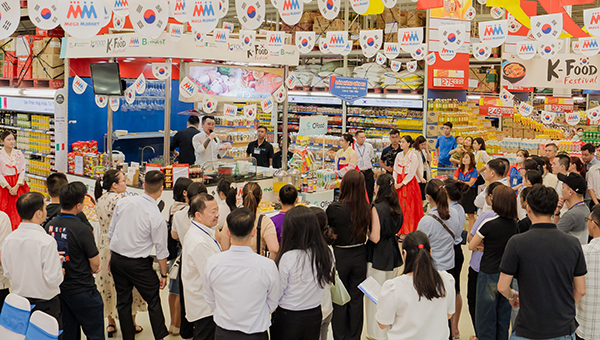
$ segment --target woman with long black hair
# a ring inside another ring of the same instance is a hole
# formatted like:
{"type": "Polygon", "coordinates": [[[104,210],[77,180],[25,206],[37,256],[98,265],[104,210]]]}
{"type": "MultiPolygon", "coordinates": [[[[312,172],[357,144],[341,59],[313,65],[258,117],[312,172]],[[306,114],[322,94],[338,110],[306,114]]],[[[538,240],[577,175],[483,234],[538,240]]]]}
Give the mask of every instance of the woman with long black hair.
{"type": "Polygon", "coordinates": [[[316,216],[309,208],[302,206],[297,206],[288,211],[284,220],[281,247],[275,261],[279,269],[281,289],[283,294],[279,301],[278,307],[272,315],[272,325],[270,330],[271,340],[318,340],[320,336],[322,319],[321,304],[329,284],[334,282],[335,277],[333,256],[324,239],[316,216]]]}
{"type": "Polygon", "coordinates": [[[448,272],[436,270],[431,256],[432,248],[426,235],[418,230],[407,235],[402,244],[402,255],[405,265],[403,275],[397,277],[384,283],[381,289],[378,300],[376,319],[382,329],[389,328],[387,334],[389,340],[410,339],[444,340],[449,338],[449,330],[446,322],[455,313],[454,303],[455,299],[453,278],[448,272]]]}
{"type": "MultiPolygon", "coordinates": [[[[384,174],[379,176],[376,182],[375,187],[376,198],[372,210],[372,220],[367,243],[367,275],[372,277],[380,284],[397,276],[398,269],[402,264],[402,260],[397,239],[397,235],[401,228],[403,219],[402,211],[398,200],[398,196],[394,188],[394,180],[392,175],[384,174]]],[[[366,300],[367,327],[367,337],[371,339],[387,339],[386,332],[381,330],[376,323],[375,318],[377,307],[371,300],[366,300]]]]}
{"type": "Polygon", "coordinates": [[[371,209],[365,193],[365,180],[363,174],[356,170],[349,170],[345,175],[340,185],[340,199],[329,206],[326,211],[329,223],[337,237],[333,244],[338,274],[352,300],[343,306],[334,305],[332,325],[335,340],[359,340],[361,337],[364,317],[363,304],[364,297],[358,286],[367,276],[366,248],[365,244],[368,229],[371,222],[371,209]]]}

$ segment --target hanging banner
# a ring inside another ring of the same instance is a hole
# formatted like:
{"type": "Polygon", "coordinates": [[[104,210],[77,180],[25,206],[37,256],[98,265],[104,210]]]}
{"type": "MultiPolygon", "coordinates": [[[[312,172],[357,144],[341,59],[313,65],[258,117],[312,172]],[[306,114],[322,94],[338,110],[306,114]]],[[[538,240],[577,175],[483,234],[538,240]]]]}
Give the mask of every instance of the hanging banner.
{"type": "Polygon", "coordinates": [[[152,66],[152,71],[154,76],[159,80],[163,80],[170,79],[171,75],[171,70],[172,66],[171,63],[153,63],[152,66]]]}
{"type": "Polygon", "coordinates": [[[386,56],[382,53],[380,52],[378,52],[376,56],[375,60],[378,65],[384,65],[387,60],[386,56]]]}
{"type": "Polygon", "coordinates": [[[301,117],[300,116],[298,136],[308,136],[325,135],[327,132],[328,120],[328,116],[320,116],[313,115],[309,116],[305,116],[301,117]]]}
{"type": "Polygon", "coordinates": [[[380,49],[382,45],[383,39],[383,30],[364,30],[359,32],[360,40],[360,44],[364,55],[369,58],[374,56],[380,49]]]}
{"type": "Polygon", "coordinates": [[[572,41],[571,43],[572,51],[573,53],[580,54],[580,45],[579,41],[572,41]]]}
{"type": "Polygon", "coordinates": [[[400,48],[398,43],[390,43],[386,42],[385,44],[384,42],[384,55],[389,59],[394,59],[398,56],[400,52],[400,48]]]}
{"type": "Polygon", "coordinates": [[[192,0],[169,0],[169,3],[171,16],[181,23],[188,22],[189,18],[189,8],[192,3],[192,0]]]}
{"type": "Polygon", "coordinates": [[[490,14],[493,19],[499,19],[505,16],[505,11],[503,8],[497,7],[492,7],[490,11],[490,14]]]}
{"type": "Polygon", "coordinates": [[[530,116],[533,112],[534,111],[534,107],[530,105],[525,102],[521,102],[517,107],[518,111],[521,115],[526,117],[530,116]]]}
{"type": "Polygon", "coordinates": [[[544,59],[549,59],[555,56],[562,47],[562,41],[557,41],[549,44],[541,44],[538,48],[538,54],[544,59]]]}
{"type": "Polygon", "coordinates": [[[361,15],[365,13],[368,9],[370,4],[370,0],[350,0],[351,6],[352,4],[352,8],[357,14],[361,15]]]}
{"type": "Polygon", "coordinates": [[[540,15],[531,17],[531,32],[534,38],[538,41],[545,43],[550,43],[558,39],[560,35],[563,31],[563,13],[556,13],[554,14],[540,15]]]}
{"type": "MultiPolygon", "coordinates": [[[[60,23],[58,15],[58,9],[56,0],[32,0],[27,2],[28,14],[30,19],[35,26],[41,29],[48,30],[56,28],[60,23]]],[[[2,17],[4,17],[5,13],[2,13],[2,17]]]]}
{"type": "Polygon", "coordinates": [[[514,113],[514,109],[513,106],[504,106],[501,100],[497,97],[493,97],[481,96],[479,103],[479,115],[489,116],[494,117],[512,117],[514,113]]]}
{"type": "Polygon", "coordinates": [[[457,52],[456,50],[443,47],[438,53],[441,59],[445,61],[449,61],[453,59],[456,56],[457,52]]]}
{"type": "Polygon", "coordinates": [[[417,69],[417,61],[410,61],[412,62],[407,62],[406,67],[408,72],[414,73],[417,69]]]}
{"type": "Polygon", "coordinates": [[[520,23],[511,15],[508,20],[508,31],[511,33],[516,33],[522,28],[522,24],[520,23]]]}
{"type": "Polygon", "coordinates": [[[583,10],[584,25],[588,32],[592,35],[598,37],[600,36],[600,8],[593,8],[591,9],[587,9],[583,10]]]}
{"type": "Polygon", "coordinates": [[[503,44],[506,39],[508,35],[508,20],[497,20],[495,21],[491,21],[479,22],[479,33],[480,41],[484,44],[490,47],[497,47],[503,44]]]}
{"type": "Polygon", "coordinates": [[[113,14],[113,27],[116,31],[120,31],[123,30],[125,23],[126,19],[115,14],[114,16],[113,14]]]}
{"type": "Polygon", "coordinates": [[[440,42],[442,48],[446,48],[450,50],[458,50],[462,45],[464,41],[464,26],[461,24],[456,24],[452,25],[443,25],[439,28],[440,34],[439,38],[440,42]]]}
{"type": "Polygon", "coordinates": [[[537,51],[539,47],[539,43],[532,41],[523,41],[525,42],[521,42],[517,43],[517,53],[518,57],[524,60],[528,60],[533,58],[536,54],[536,50],[537,51]]]}
{"type": "Polygon", "coordinates": [[[271,113],[275,104],[273,99],[271,96],[261,101],[261,107],[263,112],[267,113],[271,113]]]}
{"type": "Polygon", "coordinates": [[[390,66],[391,70],[394,72],[399,72],[401,68],[402,63],[400,61],[392,60],[390,66]]]}
{"type": "Polygon", "coordinates": [[[573,126],[574,126],[580,123],[581,117],[580,112],[572,112],[570,113],[565,113],[565,122],[570,125],[573,126]]]}
{"type": "Polygon", "coordinates": [[[284,43],[285,36],[285,32],[279,31],[268,31],[266,36],[267,42],[267,47],[269,51],[273,52],[277,51],[281,49],[284,43]]]}
{"type": "Polygon", "coordinates": [[[240,44],[243,50],[247,51],[254,47],[255,45],[256,32],[252,30],[240,30],[239,34],[240,40],[240,44]]]}
{"type": "Polygon", "coordinates": [[[145,77],[142,72],[142,74],[140,74],[134,83],[134,87],[136,91],[136,93],[141,95],[142,94],[145,92],[146,88],[146,81],[145,77]]]}
{"type": "Polygon", "coordinates": [[[468,20],[472,20],[476,15],[476,11],[474,7],[472,6],[470,6],[465,13],[464,18],[464,19],[468,20]]]}
{"type": "Polygon", "coordinates": [[[599,53],[600,49],[598,38],[594,37],[584,37],[586,38],[581,38],[579,39],[579,43],[580,53],[584,55],[585,56],[590,57],[595,55],[599,53]]]}
{"type": "Polygon", "coordinates": [[[506,90],[505,88],[502,88],[499,95],[500,99],[504,105],[502,106],[510,106],[510,107],[514,106],[514,95],[506,90]]]}
{"type": "Polygon", "coordinates": [[[340,9],[340,0],[317,0],[319,10],[321,14],[325,19],[330,20],[334,20],[338,16],[340,9]]]}
{"type": "Polygon", "coordinates": [[[385,8],[394,8],[396,6],[397,2],[397,0],[382,0],[383,3],[385,8]]]}
{"type": "Polygon", "coordinates": [[[352,102],[356,100],[366,96],[368,91],[368,79],[358,78],[350,78],[346,77],[330,76],[330,84],[329,93],[343,100],[348,102],[352,102]]]}
{"type": "Polygon", "coordinates": [[[282,21],[288,25],[296,25],[300,20],[303,14],[304,1],[300,0],[280,0],[278,10],[282,21]]]}
{"type": "Polygon", "coordinates": [[[477,44],[473,44],[473,55],[477,60],[482,61],[487,60],[491,54],[491,47],[481,43],[475,43],[477,44]]]}
{"type": "Polygon", "coordinates": [[[118,97],[110,97],[110,102],[109,104],[112,111],[114,112],[118,111],[118,110],[120,106],[120,98],[118,97]]]}
{"type": "Polygon", "coordinates": [[[252,105],[247,105],[243,107],[244,115],[246,119],[252,121],[256,119],[257,115],[257,105],[255,104],[250,104],[252,105]]]}
{"type": "Polygon", "coordinates": [[[319,38],[319,49],[321,53],[325,54],[330,53],[328,46],[328,44],[325,37],[321,36],[319,38]]]}
{"type": "Polygon", "coordinates": [[[349,55],[352,50],[353,44],[354,43],[350,38],[345,48],[344,49],[341,53],[342,57],[343,56],[349,55]]]}
{"type": "Polygon", "coordinates": [[[541,121],[544,125],[548,125],[553,123],[556,117],[556,113],[554,112],[546,111],[542,111],[541,114],[541,121]]]}
{"type": "MultiPolygon", "coordinates": [[[[68,0],[57,0],[58,14],[60,23],[65,32],[74,37],[82,39],[95,36],[103,26],[105,7],[103,0],[89,0],[84,3],[68,0]]],[[[2,21],[4,21],[4,13],[2,13],[2,21]]],[[[5,27],[0,21],[1,27],[5,27]]],[[[0,33],[0,38],[3,36],[0,33]]]]}
{"type": "Polygon", "coordinates": [[[427,65],[431,65],[435,64],[437,58],[435,52],[430,52],[426,57],[426,61],[427,65]]]}
{"type": "Polygon", "coordinates": [[[229,41],[229,35],[230,31],[227,29],[214,29],[213,32],[214,44],[215,42],[216,46],[222,48],[227,47],[227,45],[229,41]]]}
{"type": "MultiPolygon", "coordinates": [[[[224,18],[227,14],[229,10],[229,0],[217,0],[217,6],[216,11],[219,18],[224,18]]],[[[233,27],[231,27],[232,32],[233,31],[233,27]]],[[[225,28],[230,28],[228,27],[222,27],[225,28]]],[[[230,25],[233,26],[233,25],[234,24],[230,25]]]]}
{"type": "Polygon", "coordinates": [[[214,96],[209,95],[205,95],[203,101],[203,111],[207,113],[212,113],[216,111],[218,102],[216,100],[214,96]]]}
{"type": "Polygon", "coordinates": [[[233,117],[237,116],[238,107],[236,105],[224,104],[223,110],[224,114],[224,116],[229,117],[233,117]]]}
{"type": "Polygon", "coordinates": [[[103,95],[95,95],[95,101],[98,107],[100,108],[104,108],[107,106],[108,102],[108,97],[103,95]]]}
{"type": "Polygon", "coordinates": [[[315,32],[295,32],[295,44],[298,49],[300,53],[304,54],[309,53],[313,49],[315,42],[316,39],[315,32]]]}
{"type": "Polygon", "coordinates": [[[282,84],[272,95],[276,103],[283,103],[287,97],[287,91],[284,85],[282,84]]]}
{"type": "Polygon", "coordinates": [[[586,117],[589,119],[591,123],[595,124],[599,122],[600,120],[600,106],[598,106],[596,107],[585,111],[586,117]]]}
{"type": "Polygon", "coordinates": [[[348,42],[348,32],[344,31],[327,31],[326,37],[325,39],[328,44],[328,49],[331,53],[336,54],[340,54],[345,49],[348,42]]]}
{"type": "Polygon", "coordinates": [[[106,0],[113,3],[112,7],[110,6],[106,6],[108,10],[112,10],[114,14],[122,17],[126,17],[129,13],[129,8],[128,1],[126,0],[106,0]]]}
{"type": "Polygon", "coordinates": [[[400,48],[409,53],[416,51],[422,44],[423,38],[423,30],[422,26],[417,28],[404,28],[398,30],[398,40],[400,48]]]}
{"type": "Polygon", "coordinates": [[[565,113],[570,113],[574,112],[574,99],[571,97],[551,97],[547,96],[544,100],[544,109],[547,111],[565,113]]]}
{"type": "Polygon", "coordinates": [[[421,44],[421,46],[417,48],[414,52],[411,52],[411,55],[413,59],[418,60],[423,60],[427,54],[427,44],[421,44]]]}
{"type": "Polygon", "coordinates": [[[296,85],[298,78],[295,72],[294,71],[290,71],[287,78],[285,81],[285,84],[288,89],[293,89],[296,85]]]}
{"type": "Polygon", "coordinates": [[[183,33],[183,29],[184,29],[182,24],[169,24],[169,32],[171,39],[171,41],[175,42],[179,42],[181,40],[183,33]]]}
{"type": "Polygon", "coordinates": [[[128,0],[131,8],[129,16],[134,29],[141,34],[153,38],[158,38],[166,28],[168,23],[169,13],[168,9],[169,7],[167,0],[128,0]]]}
{"type": "Polygon", "coordinates": [[[195,93],[199,92],[199,89],[196,83],[190,79],[186,76],[180,83],[179,89],[180,91],[180,95],[185,98],[188,99],[194,96],[195,93]]]}
{"type": "Polygon", "coordinates": [[[135,89],[131,86],[127,88],[124,93],[125,101],[129,104],[133,104],[135,101],[136,94],[135,93],[135,89]]]}
{"type": "Polygon", "coordinates": [[[78,76],[76,75],[73,80],[72,87],[73,90],[76,94],[81,95],[87,88],[88,84],[84,81],[78,76]]]}
{"type": "Polygon", "coordinates": [[[264,21],[265,17],[265,0],[235,0],[236,12],[238,20],[244,29],[248,29],[253,30],[257,29],[261,26],[264,21]]]}
{"type": "Polygon", "coordinates": [[[188,24],[197,32],[206,33],[210,33],[216,28],[219,21],[219,16],[215,10],[218,4],[217,3],[218,0],[194,0],[190,2],[193,6],[190,10],[189,19],[188,24]]]}

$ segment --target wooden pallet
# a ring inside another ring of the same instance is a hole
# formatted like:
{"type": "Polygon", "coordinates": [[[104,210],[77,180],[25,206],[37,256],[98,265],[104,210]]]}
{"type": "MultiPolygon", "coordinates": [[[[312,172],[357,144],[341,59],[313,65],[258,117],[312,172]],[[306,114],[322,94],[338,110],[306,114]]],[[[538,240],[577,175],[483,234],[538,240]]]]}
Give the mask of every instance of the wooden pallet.
{"type": "Polygon", "coordinates": [[[383,91],[383,89],[381,88],[370,88],[369,90],[368,88],[368,93],[382,93],[383,91]]]}
{"type": "Polygon", "coordinates": [[[328,92],[329,90],[329,88],[327,87],[313,87],[312,90],[314,92],[328,92]]]}
{"type": "Polygon", "coordinates": [[[64,79],[34,79],[34,88],[44,88],[55,89],[59,89],[64,87],[64,79]]]}
{"type": "Polygon", "coordinates": [[[16,82],[16,86],[17,86],[20,88],[33,88],[34,86],[34,81],[31,79],[23,79],[21,80],[16,82]]]}
{"type": "Polygon", "coordinates": [[[422,89],[411,89],[391,88],[384,88],[383,91],[384,94],[420,94],[422,93],[422,89]]]}
{"type": "Polygon", "coordinates": [[[17,78],[0,78],[0,87],[14,87],[15,82],[17,78]]]}

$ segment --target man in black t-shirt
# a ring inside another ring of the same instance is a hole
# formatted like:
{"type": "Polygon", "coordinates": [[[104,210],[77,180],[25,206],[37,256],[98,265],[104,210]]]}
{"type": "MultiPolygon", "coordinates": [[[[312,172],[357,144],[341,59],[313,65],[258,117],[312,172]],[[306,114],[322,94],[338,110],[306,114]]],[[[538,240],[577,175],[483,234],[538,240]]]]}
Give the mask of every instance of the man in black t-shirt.
{"type": "MultiPolygon", "coordinates": [[[[57,172],[52,174],[47,177],[46,182],[47,191],[51,199],[50,203],[46,206],[47,214],[46,220],[40,225],[45,229],[48,223],[49,222],[61,212],[60,203],[59,192],[62,187],[68,185],[68,179],[64,173],[57,172]]],[[[81,221],[93,229],[85,214],[81,212],[75,215],[81,221]]]]}
{"type": "Polygon", "coordinates": [[[583,251],[577,238],[562,232],[550,221],[558,203],[558,196],[555,190],[538,184],[533,187],[527,196],[527,213],[533,224],[528,232],[513,236],[507,243],[500,267],[501,274],[498,283],[498,291],[508,299],[513,307],[520,307],[511,339],[550,339],[566,337],[574,337],[578,324],[575,318],[576,313],[575,306],[585,294],[585,275],[587,271],[583,251]],[[514,276],[518,281],[519,293],[509,287],[514,276]]]}
{"type": "Polygon", "coordinates": [[[173,138],[170,147],[171,151],[177,156],[178,163],[183,164],[187,164],[191,165],[195,164],[195,152],[193,144],[193,138],[196,134],[200,133],[199,128],[199,120],[198,116],[190,116],[188,120],[186,129],[177,132],[173,138]],[[174,150],[178,147],[179,151],[174,150]]]}
{"type": "Polygon", "coordinates": [[[257,140],[249,143],[246,152],[247,156],[256,158],[257,162],[257,166],[268,167],[272,166],[274,151],[272,145],[266,140],[267,132],[267,128],[264,126],[259,126],[257,129],[257,140]]]}
{"type": "Polygon", "coordinates": [[[402,151],[399,144],[400,138],[398,129],[391,129],[390,134],[389,140],[390,138],[391,145],[383,149],[380,160],[380,166],[384,169],[390,174],[393,172],[393,168],[396,157],[398,153],[402,151]]]}
{"type": "Polygon", "coordinates": [[[59,251],[63,251],[65,260],[63,264],[65,276],[60,288],[61,292],[59,296],[61,303],[63,326],[63,339],[76,339],[82,328],[87,338],[91,340],[104,339],[104,327],[103,302],[100,294],[97,290],[93,274],[99,272],[100,268],[99,252],[96,246],[92,229],[75,216],[83,210],[83,204],[87,189],[82,182],[74,182],[62,187],[59,193],[61,212],[47,224],[46,228],[48,233],[56,239],[59,251]]]}

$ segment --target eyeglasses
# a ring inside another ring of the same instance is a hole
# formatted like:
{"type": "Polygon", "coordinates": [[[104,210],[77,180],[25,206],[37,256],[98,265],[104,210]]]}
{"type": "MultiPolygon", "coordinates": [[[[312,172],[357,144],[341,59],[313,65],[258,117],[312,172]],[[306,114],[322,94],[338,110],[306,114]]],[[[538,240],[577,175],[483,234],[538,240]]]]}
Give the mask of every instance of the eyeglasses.
{"type": "Polygon", "coordinates": [[[585,221],[586,223],[590,221],[592,221],[594,223],[600,228],[600,224],[596,221],[588,217],[585,217],[585,221]]]}

